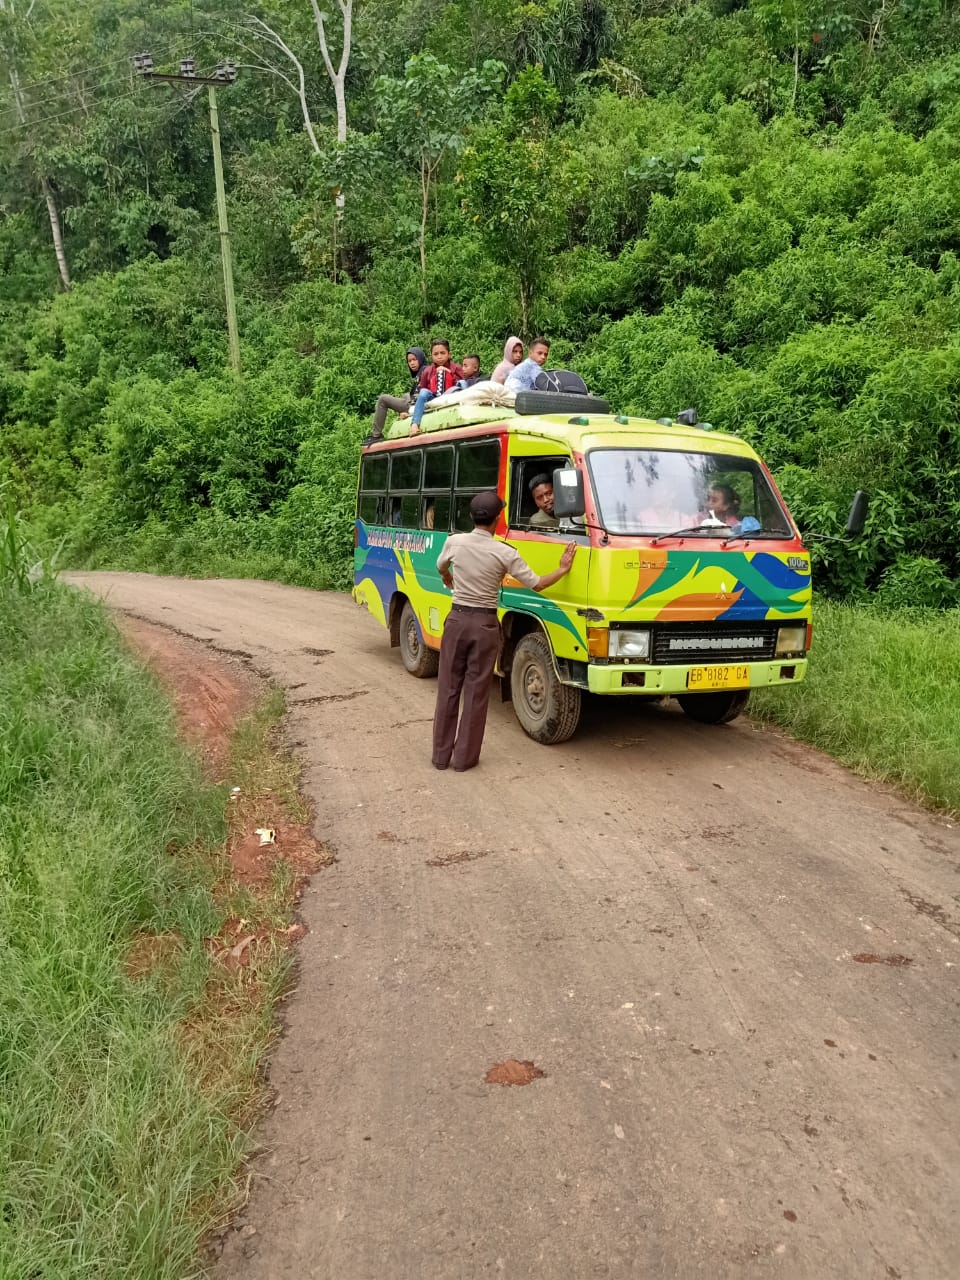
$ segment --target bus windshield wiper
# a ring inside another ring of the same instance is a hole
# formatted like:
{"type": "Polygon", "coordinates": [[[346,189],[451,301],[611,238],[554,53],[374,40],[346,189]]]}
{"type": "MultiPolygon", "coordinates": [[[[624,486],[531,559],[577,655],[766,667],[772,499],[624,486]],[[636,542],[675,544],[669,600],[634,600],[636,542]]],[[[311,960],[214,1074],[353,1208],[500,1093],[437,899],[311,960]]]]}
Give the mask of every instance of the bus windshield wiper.
{"type": "Polygon", "coordinates": [[[732,541],[742,540],[746,541],[767,538],[789,538],[793,536],[790,531],[773,529],[774,530],[757,530],[739,533],[731,536],[725,539],[722,545],[727,547],[732,541]]]}
{"type": "Polygon", "coordinates": [[[703,523],[693,526],[682,528],[671,532],[658,535],[652,538],[651,545],[655,544],[659,541],[682,536],[686,536],[696,534],[701,534],[715,530],[726,529],[730,527],[720,522],[715,524],[711,523],[703,523]]]}

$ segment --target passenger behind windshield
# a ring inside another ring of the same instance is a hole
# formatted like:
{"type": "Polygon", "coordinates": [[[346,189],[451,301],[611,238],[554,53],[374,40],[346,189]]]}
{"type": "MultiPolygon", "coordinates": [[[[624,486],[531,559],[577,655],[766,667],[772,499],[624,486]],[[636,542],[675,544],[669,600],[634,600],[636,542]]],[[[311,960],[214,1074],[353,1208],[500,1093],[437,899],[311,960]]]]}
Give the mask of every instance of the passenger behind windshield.
{"type": "Polygon", "coordinates": [[[610,449],[594,449],[587,455],[601,523],[608,533],[659,536],[682,533],[707,539],[763,534],[791,536],[791,525],[759,463],[739,456],[666,450],[610,449]]]}
{"type": "Polygon", "coordinates": [[[715,484],[708,491],[706,497],[706,510],[705,517],[711,516],[731,527],[740,525],[740,498],[729,484],[715,484]]]}

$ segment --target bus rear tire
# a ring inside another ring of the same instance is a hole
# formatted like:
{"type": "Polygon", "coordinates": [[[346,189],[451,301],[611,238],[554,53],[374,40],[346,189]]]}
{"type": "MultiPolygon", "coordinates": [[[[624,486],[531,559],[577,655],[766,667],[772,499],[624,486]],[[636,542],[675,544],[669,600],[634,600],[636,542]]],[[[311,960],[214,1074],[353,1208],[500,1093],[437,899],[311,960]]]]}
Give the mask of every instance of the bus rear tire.
{"type": "Polygon", "coordinates": [[[581,711],[581,692],[579,688],[561,683],[555,671],[547,638],[540,632],[531,632],[521,638],[515,649],[510,672],[511,696],[516,716],[525,732],[534,740],[544,745],[554,745],[568,740],[577,729],[581,711]]]}
{"type": "Polygon", "coordinates": [[[439,654],[425,645],[414,610],[409,601],[405,601],[401,614],[399,632],[399,644],[402,662],[407,672],[418,678],[430,678],[437,675],[439,663],[439,654]]]}
{"type": "Polygon", "coordinates": [[[700,723],[717,725],[729,723],[738,717],[746,706],[749,698],[749,690],[726,691],[679,696],[677,700],[685,714],[700,723]]]}

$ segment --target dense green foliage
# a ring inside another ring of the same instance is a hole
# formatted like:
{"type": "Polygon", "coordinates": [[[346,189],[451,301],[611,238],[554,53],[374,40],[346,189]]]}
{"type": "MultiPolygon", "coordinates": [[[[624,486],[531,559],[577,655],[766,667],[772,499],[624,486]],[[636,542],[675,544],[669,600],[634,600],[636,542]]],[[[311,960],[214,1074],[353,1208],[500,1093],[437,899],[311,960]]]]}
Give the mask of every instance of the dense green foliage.
{"type": "Polygon", "coordinates": [[[815,612],[814,655],[807,678],[799,687],[756,691],[751,697],[751,715],[781,723],[793,735],[815,744],[864,776],[892,782],[911,795],[956,816],[960,815],[960,755],[956,710],[960,703],[960,612],[897,611],[818,600],[815,612]]]}
{"type": "Polygon", "coordinates": [[[122,648],[101,606],[76,592],[48,584],[14,595],[12,582],[0,580],[0,1015],[0,1276],[73,1278],[180,1277],[189,1274],[202,1222],[196,1205],[219,1205],[246,1142],[234,1119],[239,1088],[245,1101],[255,1060],[254,1041],[266,1033],[241,1025],[228,1049],[238,1064],[219,1076],[219,1087],[204,1094],[178,1039],[178,1023],[198,1005],[211,969],[202,940],[221,926],[223,913],[211,894],[212,871],[189,852],[198,841],[223,838],[223,790],[203,783],[196,759],[177,743],[168,701],[122,648]],[[133,937],[140,933],[181,939],[168,964],[135,982],[124,973],[133,937]]]}
{"type": "Polygon", "coordinates": [[[960,600],[960,10],[955,0],[720,0],[689,4],[658,0],[488,0],[423,7],[358,0],[347,86],[348,140],[336,144],[332,98],[307,0],[270,0],[250,10],[222,3],[38,0],[30,7],[5,4],[0,23],[4,71],[0,151],[0,479],[10,479],[38,537],[66,537],[74,561],[265,573],[316,583],[345,581],[357,446],[377,393],[404,385],[403,348],[439,330],[491,367],[508,332],[544,330],[554,338],[553,362],[576,368],[620,409],[660,416],[695,403],[702,417],[755,441],[805,529],[836,534],[856,486],[874,495],[867,535],[855,546],[818,544],[818,583],[832,594],[942,607],[960,600]],[[159,67],[192,50],[203,68],[228,55],[246,66],[220,98],[245,371],[239,381],[225,370],[226,339],[204,101],[188,106],[168,87],[137,83],[126,58],[139,47],[151,47],[159,67]],[[73,290],[59,293],[45,190],[59,207],[73,290]],[[304,63],[304,103],[292,63],[261,35],[258,15],[304,63]],[[14,68],[20,104],[6,82],[14,68]]]}

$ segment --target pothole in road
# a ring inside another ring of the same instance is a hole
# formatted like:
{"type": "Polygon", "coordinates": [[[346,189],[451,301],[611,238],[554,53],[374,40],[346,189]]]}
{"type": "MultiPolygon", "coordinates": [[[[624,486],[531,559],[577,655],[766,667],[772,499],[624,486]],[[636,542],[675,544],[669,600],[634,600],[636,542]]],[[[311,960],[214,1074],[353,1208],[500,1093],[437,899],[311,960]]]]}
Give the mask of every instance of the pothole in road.
{"type": "Polygon", "coordinates": [[[426,865],[434,868],[445,867],[464,863],[480,859],[489,855],[490,850],[484,850],[474,851],[464,850],[426,860],[426,865]]]}
{"type": "Polygon", "coordinates": [[[894,967],[904,967],[913,964],[913,959],[899,954],[883,955],[868,953],[857,953],[852,958],[855,962],[863,964],[881,964],[894,967]]]}
{"type": "Polygon", "coordinates": [[[358,690],[345,693],[323,695],[291,700],[289,706],[309,706],[350,701],[367,694],[368,690],[358,690]]]}
{"type": "Polygon", "coordinates": [[[533,1080],[545,1077],[546,1073],[535,1065],[532,1061],[508,1059],[503,1062],[496,1064],[489,1069],[484,1078],[485,1082],[489,1084],[498,1084],[504,1086],[522,1086],[530,1084],[533,1080]]]}

